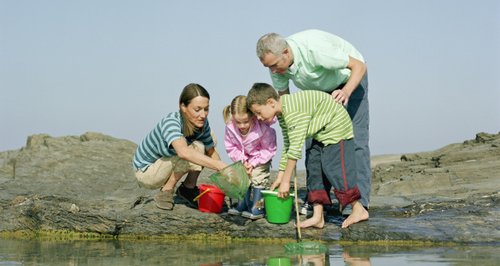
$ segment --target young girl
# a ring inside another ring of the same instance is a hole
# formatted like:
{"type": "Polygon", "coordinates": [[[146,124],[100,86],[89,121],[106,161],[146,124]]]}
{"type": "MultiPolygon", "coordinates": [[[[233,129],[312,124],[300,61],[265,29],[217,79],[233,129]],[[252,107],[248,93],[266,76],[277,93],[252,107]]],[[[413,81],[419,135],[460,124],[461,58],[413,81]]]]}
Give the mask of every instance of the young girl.
{"type": "Polygon", "coordinates": [[[235,96],[230,105],[226,106],[223,111],[223,116],[226,123],[224,143],[228,154],[232,161],[242,161],[247,171],[251,178],[251,185],[244,199],[238,202],[237,207],[229,210],[229,214],[238,215],[254,220],[264,217],[264,211],[261,190],[268,186],[270,174],[271,160],[276,153],[277,148],[276,143],[276,131],[269,125],[275,122],[268,123],[260,121],[247,109],[246,100],[246,96],[235,96]]]}

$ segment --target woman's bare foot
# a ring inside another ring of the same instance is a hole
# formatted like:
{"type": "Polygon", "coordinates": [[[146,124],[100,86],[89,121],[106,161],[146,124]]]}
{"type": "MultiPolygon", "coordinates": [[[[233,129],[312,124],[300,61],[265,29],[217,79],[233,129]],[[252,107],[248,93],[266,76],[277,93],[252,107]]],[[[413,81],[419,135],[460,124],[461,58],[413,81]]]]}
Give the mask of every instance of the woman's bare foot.
{"type": "Polygon", "coordinates": [[[300,226],[300,228],[306,228],[313,227],[318,228],[320,229],[324,227],[325,221],[324,223],[323,210],[323,205],[321,204],[314,204],[313,209],[313,213],[312,217],[301,222],[299,220],[298,226],[300,226]]]}
{"type": "Polygon", "coordinates": [[[369,218],[369,214],[368,212],[362,205],[359,201],[356,201],[352,203],[352,212],[346,219],[342,224],[342,228],[346,228],[351,225],[357,223],[361,221],[368,220],[369,218]]]}

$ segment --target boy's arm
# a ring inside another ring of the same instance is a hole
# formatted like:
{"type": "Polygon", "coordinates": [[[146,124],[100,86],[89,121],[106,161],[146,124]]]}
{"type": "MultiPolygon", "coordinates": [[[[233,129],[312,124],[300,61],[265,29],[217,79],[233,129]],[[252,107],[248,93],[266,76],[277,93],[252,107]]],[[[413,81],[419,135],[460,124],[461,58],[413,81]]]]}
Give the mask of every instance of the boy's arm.
{"type": "Polygon", "coordinates": [[[287,154],[289,146],[289,142],[286,124],[283,117],[278,117],[278,121],[281,128],[283,141],[283,145],[281,153],[281,156],[278,167],[278,170],[283,171],[285,170],[287,161],[287,154]]]}
{"type": "Polygon", "coordinates": [[[288,144],[287,155],[287,159],[292,159],[296,160],[301,159],[302,155],[302,149],[305,142],[306,136],[312,117],[304,113],[294,113],[287,122],[287,140],[288,144]]]}
{"type": "Polygon", "coordinates": [[[271,184],[270,190],[273,191],[278,187],[279,187],[280,184],[282,180],[284,173],[284,171],[278,171],[277,177],[276,178],[272,185],[271,184]]]}
{"type": "Polygon", "coordinates": [[[282,198],[286,198],[291,195],[290,194],[289,192],[290,188],[290,183],[291,177],[295,169],[297,160],[293,159],[289,159],[288,158],[286,167],[280,184],[278,190],[278,197],[282,198]]]}

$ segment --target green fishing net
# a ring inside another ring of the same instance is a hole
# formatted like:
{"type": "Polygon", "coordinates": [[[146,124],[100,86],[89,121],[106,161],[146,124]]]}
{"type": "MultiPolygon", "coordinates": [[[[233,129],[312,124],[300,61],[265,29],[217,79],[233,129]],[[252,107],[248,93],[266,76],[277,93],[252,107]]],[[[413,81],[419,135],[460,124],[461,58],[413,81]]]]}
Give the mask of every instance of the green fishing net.
{"type": "Polygon", "coordinates": [[[311,255],[317,254],[326,253],[328,249],[327,248],[326,246],[318,242],[312,242],[308,241],[300,242],[302,241],[298,242],[290,243],[285,244],[285,252],[289,254],[311,255]]]}
{"type": "Polygon", "coordinates": [[[212,181],[229,197],[235,199],[243,199],[250,185],[250,180],[246,172],[246,170],[241,161],[238,161],[211,175],[209,178],[212,181]]]}

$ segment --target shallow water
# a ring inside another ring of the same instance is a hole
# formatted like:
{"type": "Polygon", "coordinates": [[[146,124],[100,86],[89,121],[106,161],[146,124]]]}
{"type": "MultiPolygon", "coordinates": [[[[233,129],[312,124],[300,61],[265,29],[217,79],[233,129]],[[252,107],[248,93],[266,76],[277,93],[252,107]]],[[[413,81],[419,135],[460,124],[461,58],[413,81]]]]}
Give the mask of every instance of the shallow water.
{"type": "Polygon", "coordinates": [[[284,243],[267,243],[247,241],[187,241],[183,240],[171,241],[141,240],[80,240],[70,241],[10,240],[0,239],[0,265],[318,265],[351,265],[355,266],[376,265],[496,265],[500,259],[500,245],[464,246],[449,246],[441,247],[437,246],[383,245],[359,245],[355,244],[343,245],[336,243],[326,244],[328,250],[325,254],[309,255],[299,255],[287,254],[284,249],[284,243]]]}

